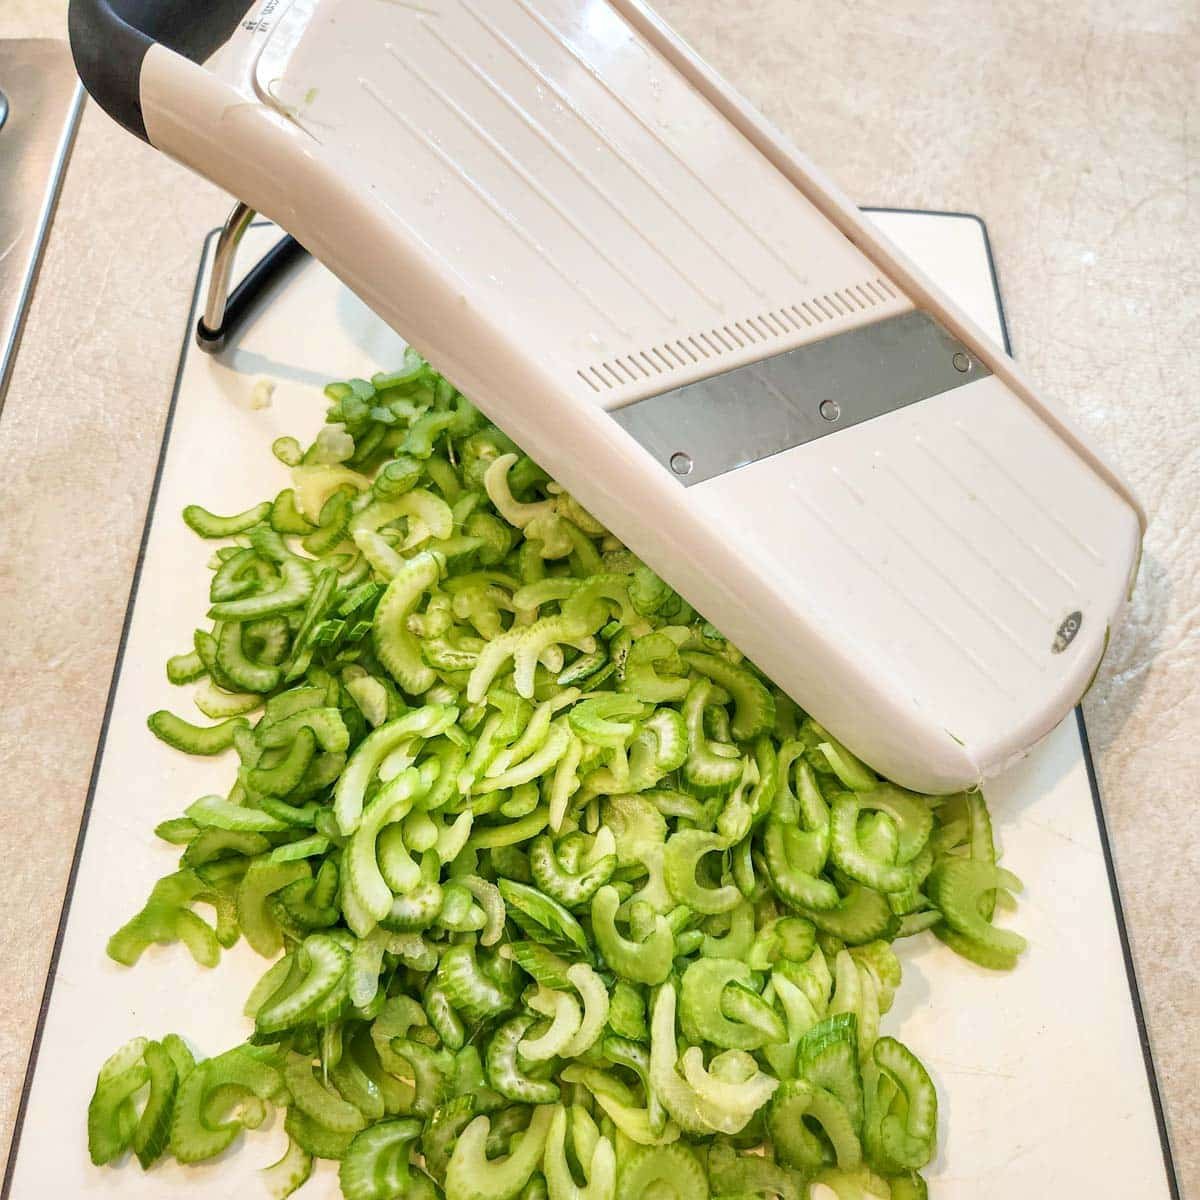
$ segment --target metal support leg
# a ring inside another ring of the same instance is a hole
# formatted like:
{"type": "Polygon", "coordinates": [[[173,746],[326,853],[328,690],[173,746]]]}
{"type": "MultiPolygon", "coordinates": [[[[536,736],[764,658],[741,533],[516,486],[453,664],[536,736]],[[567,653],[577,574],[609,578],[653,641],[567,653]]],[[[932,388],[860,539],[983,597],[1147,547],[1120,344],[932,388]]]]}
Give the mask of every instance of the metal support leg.
{"type": "Polygon", "coordinates": [[[283,237],[249,270],[235,288],[230,288],[234,263],[239,245],[256,214],[246,204],[238,203],[229,216],[218,238],[203,316],[197,321],[196,340],[199,347],[209,353],[219,352],[264,295],[292,264],[304,256],[305,250],[289,235],[283,237]]]}
{"type": "Polygon", "coordinates": [[[227,219],[217,241],[203,317],[199,321],[196,333],[198,346],[211,353],[221,349],[225,339],[225,319],[234,262],[241,240],[256,214],[244,203],[238,202],[227,219]]]}

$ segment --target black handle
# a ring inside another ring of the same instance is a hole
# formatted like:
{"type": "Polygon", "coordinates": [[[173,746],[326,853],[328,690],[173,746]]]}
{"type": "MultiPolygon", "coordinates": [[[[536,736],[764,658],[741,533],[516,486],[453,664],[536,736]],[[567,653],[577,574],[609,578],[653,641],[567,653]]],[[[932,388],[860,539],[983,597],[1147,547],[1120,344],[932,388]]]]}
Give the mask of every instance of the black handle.
{"type": "Polygon", "coordinates": [[[140,76],[143,59],[151,46],[157,42],[199,64],[204,61],[229,38],[250,7],[250,0],[70,0],[68,21],[70,42],[78,74],[88,92],[111,117],[142,139],[148,141],[141,105],[140,76]]]}

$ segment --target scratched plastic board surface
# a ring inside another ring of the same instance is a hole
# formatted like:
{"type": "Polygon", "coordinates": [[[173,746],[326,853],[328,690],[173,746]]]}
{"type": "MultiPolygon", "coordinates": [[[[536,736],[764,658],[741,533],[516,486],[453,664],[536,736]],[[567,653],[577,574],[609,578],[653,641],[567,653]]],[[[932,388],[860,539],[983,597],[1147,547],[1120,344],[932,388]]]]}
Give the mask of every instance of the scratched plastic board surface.
{"type": "MultiPolygon", "coordinates": [[[[184,1169],[171,1161],[144,1175],[134,1162],[117,1169],[93,1169],[87,1158],[84,1117],[98,1064],[130,1036],[180,1031],[205,1055],[235,1045],[249,1032],[241,1005],[265,964],[241,944],[213,972],[196,968],[182,947],[153,948],[132,971],[104,956],[106,938],[141,905],[154,880],[174,868],[175,854],[150,831],[202,793],[225,790],[231,763],[188,758],[155,741],[145,728],[145,714],[162,706],[188,710],[188,690],[169,686],[162,662],[187,644],[206,607],[204,581],[211,547],[189,533],[177,514],[193,500],[218,511],[237,511],[285,486],[285,472],[270,455],[270,441],[285,433],[310,438],[322,423],[322,383],[398,363],[404,344],[323,269],[309,260],[284,285],[220,362],[186,347],[143,564],[101,748],[87,827],[6,1193],[13,1200],[85,1196],[143,1200],[206,1200],[263,1195],[254,1172],[275,1159],[285,1144],[279,1117],[212,1163],[184,1169]],[[251,387],[264,376],[277,383],[272,407],[255,411],[247,405],[251,387]]],[[[1117,915],[1080,733],[1072,716],[988,794],[1005,863],[1026,881],[1015,923],[1032,945],[1012,975],[995,975],[964,963],[928,935],[900,944],[905,980],[884,1028],[912,1046],[932,1071],[941,1101],[938,1159],[927,1173],[934,1200],[1167,1199],[1170,1189],[1123,956],[1117,915]]],[[[876,219],[906,252],[999,339],[1000,317],[982,228],[972,218],[882,212],[876,219]]],[[[298,1195],[304,1200],[332,1200],[340,1191],[327,1163],[298,1195]]],[[[263,254],[279,231],[257,226],[244,240],[244,264],[263,254]]]]}

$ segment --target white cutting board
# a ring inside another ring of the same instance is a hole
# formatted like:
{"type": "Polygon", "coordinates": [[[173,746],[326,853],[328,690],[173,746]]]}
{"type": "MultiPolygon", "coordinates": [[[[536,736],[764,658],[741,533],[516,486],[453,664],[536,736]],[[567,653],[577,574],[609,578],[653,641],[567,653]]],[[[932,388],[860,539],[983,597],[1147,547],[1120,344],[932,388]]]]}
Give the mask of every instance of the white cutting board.
{"type": "MultiPolygon", "coordinates": [[[[261,1195],[254,1169],[273,1161],[285,1144],[279,1118],[212,1163],[190,1168],[164,1162],[145,1175],[133,1161],[117,1169],[91,1167],[86,1153],[85,1112],[99,1063],[128,1037],[180,1031],[205,1055],[242,1041],[250,1029],[240,1007],[266,964],[242,943],[211,972],[196,967],[182,946],[151,949],[133,970],[116,966],[103,954],[107,937],[141,906],[154,880],[173,869],[178,852],[153,838],[152,827],[204,793],[227,789],[232,762],[187,758],[155,740],[144,726],[147,713],[165,706],[190,716],[190,688],[171,688],[162,669],[168,655],[190,648],[191,631],[205,616],[210,546],[189,533],[178,514],[194,501],[219,512],[238,511],[286,485],[286,471],[270,456],[270,442],[284,433],[308,440],[323,422],[323,383],[396,365],[404,343],[318,264],[305,260],[218,362],[185,343],[152,512],[97,763],[4,1196],[24,1200],[114,1197],[195,1200],[261,1195]],[[277,382],[272,407],[256,411],[247,404],[253,384],[263,376],[277,382]]],[[[1118,905],[1080,729],[1074,716],[987,794],[1006,862],[1027,884],[1014,922],[1032,947],[1012,975],[994,974],[964,963],[928,934],[901,944],[905,980],[883,1028],[910,1045],[932,1070],[941,1103],[938,1158],[927,1172],[934,1200],[1165,1200],[1174,1193],[1121,930],[1118,905]]],[[[878,223],[996,339],[1003,340],[1002,320],[984,229],[973,217],[879,212],[878,223]]],[[[243,266],[257,259],[279,235],[265,224],[250,230],[242,250],[243,266]]],[[[303,1200],[327,1200],[341,1194],[327,1164],[299,1194],[303,1200]]],[[[202,266],[202,284],[214,240],[209,237],[202,266]]]]}

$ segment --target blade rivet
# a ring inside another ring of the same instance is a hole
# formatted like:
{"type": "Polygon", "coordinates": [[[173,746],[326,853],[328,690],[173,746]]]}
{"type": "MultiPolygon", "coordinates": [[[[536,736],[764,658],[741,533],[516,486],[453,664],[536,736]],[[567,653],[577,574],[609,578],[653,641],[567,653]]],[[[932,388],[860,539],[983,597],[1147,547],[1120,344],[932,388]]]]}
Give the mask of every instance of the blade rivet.
{"type": "Polygon", "coordinates": [[[676,474],[682,476],[688,475],[692,472],[694,465],[693,459],[689,455],[684,452],[675,452],[670,458],[669,463],[671,470],[676,474]]]}
{"type": "Polygon", "coordinates": [[[836,421],[840,415],[840,405],[836,400],[830,399],[824,399],[819,406],[819,412],[821,417],[825,420],[831,422],[836,421]]]}
{"type": "Polygon", "coordinates": [[[952,362],[956,370],[962,373],[966,373],[971,368],[971,361],[969,357],[966,353],[959,351],[954,354],[952,362]]]}

